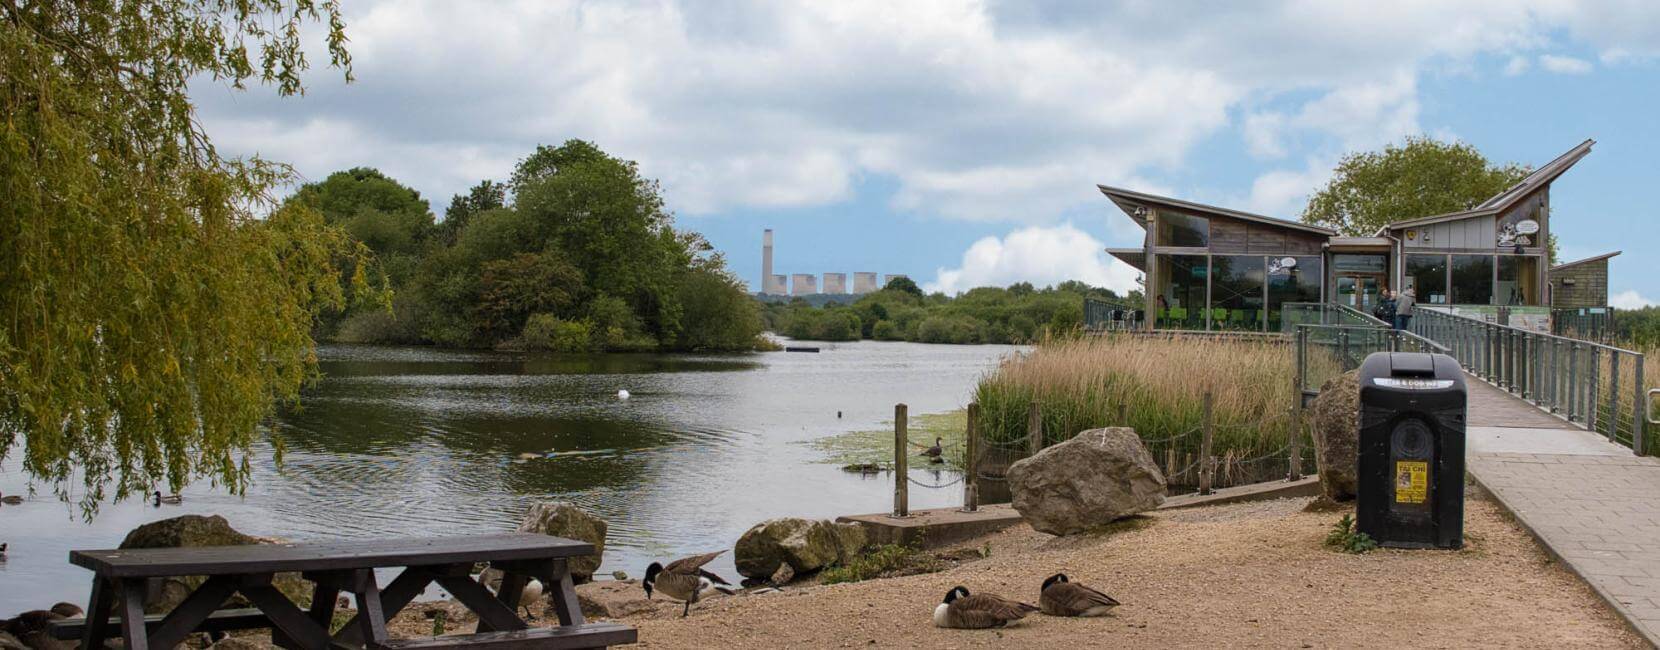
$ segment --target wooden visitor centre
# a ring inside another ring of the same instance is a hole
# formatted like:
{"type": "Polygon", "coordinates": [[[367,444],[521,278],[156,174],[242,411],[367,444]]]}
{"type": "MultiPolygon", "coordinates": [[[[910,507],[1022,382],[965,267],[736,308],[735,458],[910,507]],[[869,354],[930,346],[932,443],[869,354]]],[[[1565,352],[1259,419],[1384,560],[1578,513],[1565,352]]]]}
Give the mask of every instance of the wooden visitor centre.
{"type": "Polygon", "coordinates": [[[1142,248],[1108,248],[1107,252],[1146,274],[1143,328],[1282,332],[1281,308],[1288,303],[1336,303],[1370,313],[1384,289],[1413,290],[1419,305],[1528,329],[1550,331],[1552,307],[1605,311],[1607,302],[1607,260],[1619,252],[1551,267],[1548,258],[1551,183],[1591,151],[1594,141],[1586,140],[1500,193],[1467,210],[1433,216],[1407,215],[1366,237],[1342,236],[1331,228],[1106,186],[1098,189],[1146,232],[1142,248]]]}

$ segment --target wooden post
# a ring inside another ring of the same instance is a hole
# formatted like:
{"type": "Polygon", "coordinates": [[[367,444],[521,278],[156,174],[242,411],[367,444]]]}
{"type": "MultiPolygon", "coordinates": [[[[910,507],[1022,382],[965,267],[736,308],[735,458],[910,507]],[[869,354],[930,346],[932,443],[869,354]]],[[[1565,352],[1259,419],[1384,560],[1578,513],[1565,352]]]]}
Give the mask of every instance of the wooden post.
{"type": "Polygon", "coordinates": [[[894,426],[895,430],[895,462],[894,517],[908,517],[908,511],[908,405],[901,403],[895,406],[894,426]]]}
{"type": "Polygon", "coordinates": [[[1299,398],[1299,404],[1293,406],[1290,417],[1288,446],[1289,450],[1288,462],[1289,466],[1287,480],[1293,482],[1301,480],[1301,455],[1302,409],[1299,398]]]}
{"type": "Polygon", "coordinates": [[[1118,424],[1120,427],[1129,426],[1127,416],[1127,404],[1121,403],[1117,406],[1118,424]]]}
{"type": "Polygon", "coordinates": [[[964,504],[962,510],[966,512],[975,512],[978,508],[978,491],[977,486],[979,450],[979,430],[978,426],[979,412],[979,406],[977,402],[970,402],[967,407],[967,419],[965,436],[966,454],[964,465],[964,504]]]}
{"type": "Polygon", "coordinates": [[[1211,494],[1214,470],[1214,460],[1212,456],[1213,434],[1213,398],[1211,393],[1206,392],[1203,397],[1203,425],[1201,447],[1199,458],[1199,493],[1203,495],[1211,494]]]}
{"type": "Polygon", "coordinates": [[[1030,455],[1034,456],[1044,448],[1043,429],[1040,404],[1034,400],[1029,404],[1028,431],[1030,450],[1030,455]]]}

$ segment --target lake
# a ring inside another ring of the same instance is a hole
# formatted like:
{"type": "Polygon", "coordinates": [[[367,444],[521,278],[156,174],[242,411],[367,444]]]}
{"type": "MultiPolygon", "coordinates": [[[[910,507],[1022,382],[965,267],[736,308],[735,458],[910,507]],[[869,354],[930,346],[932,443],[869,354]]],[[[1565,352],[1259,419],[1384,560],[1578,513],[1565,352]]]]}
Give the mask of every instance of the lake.
{"type": "MultiPolygon", "coordinates": [[[[0,618],[61,600],[84,603],[91,574],[66,562],[72,548],[114,548],[130,529],[147,522],[188,513],[224,515],[241,532],[293,540],[470,534],[514,529],[528,504],[543,500],[569,500],[608,520],[610,529],[601,575],[620,569],[637,578],[651,561],[731,547],[742,532],[763,519],[784,516],[826,517],[891,509],[892,475],[861,476],[843,472],[809,442],[840,432],[889,428],[895,402],[908,403],[912,415],[956,410],[968,402],[978,377],[1015,348],[865,341],[822,345],[822,353],[763,353],[739,355],[543,355],[368,346],[324,346],[320,351],[324,378],[305,394],[302,411],[283,413],[275,426],[286,445],[284,463],[273,465],[268,443],[257,448],[253,484],[245,497],[231,496],[204,484],[187,488],[183,505],[106,504],[91,525],[50,495],[38,495],[23,505],[0,507],[0,540],[11,543],[10,560],[0,564],[0,618]],[[520,461],[526,452],[544,457],[520,461]]],[[[960,504],[961,484],[937,489],[910,487],[913,509],[960,504]]],[[[0,493],[21,494],[28,487],[15,456],[0,466],[0,493]]],[[[922,483],[948,483],[957,477],[949,471],[913,470],[922,483]]],[[[736,582],[730,552],[713,569],[736,582]]]]}

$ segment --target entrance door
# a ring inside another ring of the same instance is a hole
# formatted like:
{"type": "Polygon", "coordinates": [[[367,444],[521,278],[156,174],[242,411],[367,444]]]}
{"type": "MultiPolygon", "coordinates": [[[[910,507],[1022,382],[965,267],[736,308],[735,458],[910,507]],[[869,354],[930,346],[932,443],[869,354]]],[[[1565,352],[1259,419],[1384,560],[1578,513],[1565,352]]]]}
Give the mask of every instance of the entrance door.
{"type": "Polygon", "coordinates": [[[1378,303],[1382,280],[1382,276],[1372,275],[1347,274],[1336,276],[1336,302],[1356,309],[1369,314],[1378,303]]]}

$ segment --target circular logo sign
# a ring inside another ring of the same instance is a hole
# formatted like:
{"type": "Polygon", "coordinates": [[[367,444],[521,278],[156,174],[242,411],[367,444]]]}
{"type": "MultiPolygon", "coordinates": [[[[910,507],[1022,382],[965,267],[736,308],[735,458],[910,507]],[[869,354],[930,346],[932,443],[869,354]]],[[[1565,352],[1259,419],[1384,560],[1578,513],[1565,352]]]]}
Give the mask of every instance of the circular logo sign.
{"type": "Polygon", "coordinates": [[[1520,221],[1516,224],[1515,229],[1518,234],[1528,235],[1537,233],[1540,229],[1539,222],[1529,219],[1520,221]]]}

